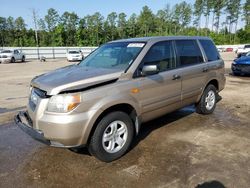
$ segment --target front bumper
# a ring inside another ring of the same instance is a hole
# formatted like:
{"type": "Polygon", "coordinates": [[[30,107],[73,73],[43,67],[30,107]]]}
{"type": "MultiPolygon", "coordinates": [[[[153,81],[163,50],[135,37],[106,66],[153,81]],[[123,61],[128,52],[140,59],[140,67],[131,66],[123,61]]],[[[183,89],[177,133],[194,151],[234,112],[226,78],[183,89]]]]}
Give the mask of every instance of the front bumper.
{"type": "Polygon", "coordinates": [[[234,73],[243,74],[250,74],[250,65],[242,64],[232,64],[231,68],[234,73]]]}
{"type": "Polygon", "coordinates": [[[81,61],[83,59],[80,55],[79,57],[68,57],[68,61],[81,61]]]}
{"type": "MultiPolygon", "coordinates": [[[[46,116],[44,120],[39,120],[39,127],[36,127],[36,121],[33,122],[28,112],[22,111],[16,115],[14,119],[16,124],[26,133],[36,140],[50,146],[68,148],[73,148],[81,146],[85,146],[86,143],[82,140],[87,140],[87,135],[83,134],[87,132],[83,131],[83,129],[85,129],[87,124],[84,124],[87,122],[81,121],[77,125],[76,122],[67,123],[65,124],[60,121],[58,122],[55,120],[59,118],[51,117],[51,118],[46,116]]],[[[63,121],[67,121],[66,119],[63,121]]]]}
{"type": "Polygon", "coordinates": [[[10,63],[11,61],[11,59],[9,58],[0,58],[0,63],[10,63]]]}
{"type": "Polygon", "coordinates": [[[16,124],[27,134],[29,135],[36,140],[41,142],[47,145],[51,145],[51,142],[45,138],[43,132],[32,128],[32,121],[27,113],[28,112],[19,112],[15,117],[14,119],[16,124]]]}

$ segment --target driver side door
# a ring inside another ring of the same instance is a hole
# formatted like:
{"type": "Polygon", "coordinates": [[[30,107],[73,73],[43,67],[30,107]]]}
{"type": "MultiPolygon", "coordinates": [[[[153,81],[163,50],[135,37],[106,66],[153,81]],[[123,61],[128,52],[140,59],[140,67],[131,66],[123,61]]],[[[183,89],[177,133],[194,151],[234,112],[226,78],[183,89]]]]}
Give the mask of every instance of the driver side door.
{"type": "Polygon", "coordinates": [[[180,72],[176,68],[176,57],[175,52],[172,41],[163,41],[155,44],[150,48],[139,67],[139,73],[144,65],[157,65],[160,73],[146,76],[140,76],[137,78],[140,92],[139,99],[142,110],[142,121],[147,121],[160,116],[176,109],[180,108],[181,104],[181,80],[179,76],[180,72]]]}

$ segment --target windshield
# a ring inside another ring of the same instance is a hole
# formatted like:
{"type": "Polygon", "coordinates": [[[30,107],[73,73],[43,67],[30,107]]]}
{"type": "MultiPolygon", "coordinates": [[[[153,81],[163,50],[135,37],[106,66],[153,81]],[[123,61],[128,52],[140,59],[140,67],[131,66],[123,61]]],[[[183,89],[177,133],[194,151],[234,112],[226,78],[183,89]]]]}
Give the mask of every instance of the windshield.
{"type": "Polygon", "coordinates": [[[69,54],[79,54],[81,52],[77,51],[69,51],[69,54]]]}
{"type": "Polygon", "coordinates": [[[12,53],[12,51],[10,50],[4,50],[0,53],[12,53]]]}
{"type": "Polygon", "coordinates": [[[92,53],[78,65],[80,66],[98,68],[114,69],[123,70],[125,71],[129,66],[135,59],[142,49],[145,44],[146,43],[130,42],[116,42],[114,43],[109,43],[102,46],[92,53]]]}
{"type": "Polygon", "coordinates": [[[246,56],[250,56],[250,52],[249,51],[246,55],[246,56]]]}

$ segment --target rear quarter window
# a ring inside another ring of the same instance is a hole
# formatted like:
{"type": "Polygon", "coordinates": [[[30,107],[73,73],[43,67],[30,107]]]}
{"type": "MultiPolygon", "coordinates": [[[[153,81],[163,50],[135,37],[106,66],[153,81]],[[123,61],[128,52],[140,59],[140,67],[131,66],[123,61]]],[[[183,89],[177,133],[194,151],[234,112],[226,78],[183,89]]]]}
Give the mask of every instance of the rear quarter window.
{"type": "Polygon", "coordinates": [[[218,60],[220,59],[220,56],[215,46],[211,40],[199,40],[202,47],[203,48],[206,55],[207,59],[208,62],[218,60]]]}

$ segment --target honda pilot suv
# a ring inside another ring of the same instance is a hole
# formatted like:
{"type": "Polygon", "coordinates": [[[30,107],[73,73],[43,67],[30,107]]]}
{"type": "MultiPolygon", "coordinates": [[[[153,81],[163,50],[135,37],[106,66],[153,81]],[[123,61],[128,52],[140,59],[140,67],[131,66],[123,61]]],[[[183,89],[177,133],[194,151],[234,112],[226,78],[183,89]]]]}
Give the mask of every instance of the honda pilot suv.
{"type": "Polygon", "coordinates": [[[224,68],[224,63],[211,39],[206,37],[155,37],[137,38],[113,41],[101,46],[78,64],[65,67],[36,77],[31,81],[29,99],[26,111],[20,112],[15,118],[16,124],[24,131],[35,139],[51,146],[70,148],[88,147],[89,152],[100,160],[108,162],[118,159],[127,152],[134,138],[138,134],[142,123],[153,119],[191,104],[195,104],[197,112],[203,114],[209,114],[213,112],[217,103],[221,98],[218,94],[224,87],[225,83],[224,68]]]}

